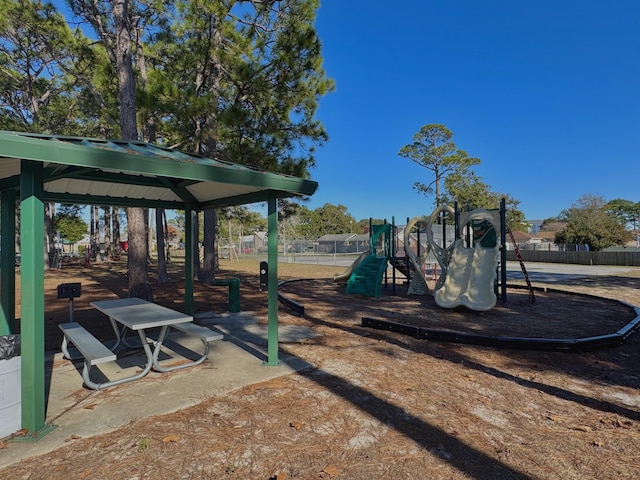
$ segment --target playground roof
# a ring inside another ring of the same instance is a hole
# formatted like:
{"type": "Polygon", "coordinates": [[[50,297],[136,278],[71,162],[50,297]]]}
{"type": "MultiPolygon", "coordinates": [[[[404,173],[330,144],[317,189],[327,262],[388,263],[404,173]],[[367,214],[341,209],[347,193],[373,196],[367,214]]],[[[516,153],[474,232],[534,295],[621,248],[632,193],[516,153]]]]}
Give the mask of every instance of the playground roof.
{"type": "Polygon", "coordinates": [[[183,209],[186,202],[197,210],[209,207],[221,207],[266,201],[270,194],[280,198],[312,195],[317,188],[317,182],[181,152],[143,142],[110,140],[0,131],[0,190],[18,188],[20,184],[21,160],[28,160],[42,163],[44,168],[43,200],[51,202],[183,209]]]}

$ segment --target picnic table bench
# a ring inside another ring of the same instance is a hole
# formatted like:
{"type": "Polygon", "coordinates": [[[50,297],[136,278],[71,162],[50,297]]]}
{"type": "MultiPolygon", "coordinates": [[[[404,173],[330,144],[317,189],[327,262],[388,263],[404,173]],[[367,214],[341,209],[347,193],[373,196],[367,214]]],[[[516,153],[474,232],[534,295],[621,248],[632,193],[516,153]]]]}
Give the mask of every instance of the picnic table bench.
{"type": "Polygon", "coordinates": [[[84,365],[82,373],[83,380],[88,387],[94,383],[90,378],[90,370],[92,366],[111,361],[116,361],[117,355],[113,352],[77,322],[68,322],[68,323],[58,325],[63,332],[65,340],[73,344],[84,358],[84,365]]]}
{"type": "Polygon", "coordinates": [[[62,349],[66,358],[72,359],[68,352],[67,343],[73,344],[84,359],[83,379],[86,386],[97,390],[136,380],[147,375],[152,368],[160,372],[167,372],[200,364],[208,357],[210,342],[222,339],[223,335],[205,327],[193,324],[193,317],[138,298],[119,299],[92,302],[91,305],[108,316],[116,337],[115,344],[109,348],[75,321],[59,325],[64,335],[62,349]],[[128,329],[138,332],[141,348],[145,351],[146,361],[142,371],[124,378],[105,382],[95,382],[90,377],[90,369],[99,364],[117,360],[116,351],[121,344],[134,349],[134,346],[127,342],[125,332],[128,329]],[[187,335],[199,338],[203,343],[204,351],[197,359],[171,366],[160,365],[159,355],[171,327],[187,335]],[[160,327],[160,332],[154,340],[147,334],[147,329],[160,327]],[[123,326],[121,333],[116,322],[123,326]],[[154,346],[152,351],[150,343],[154,346]]]}
{"type": "Polygon", "coordinates": [[[223,335],[208,328],[192,323],[183,323],[179,324],[171,325],[171,327],[188,335],[199,338],[202,342],[204,347],[204,351],[198,359],[188,363],[169,367],[164,367],[157,362],[155,369],[162,372],[167,372],[188,366],[194,366],[202,363],[207,359],[209,352],[210,342],[223,339],[223,335]]]}

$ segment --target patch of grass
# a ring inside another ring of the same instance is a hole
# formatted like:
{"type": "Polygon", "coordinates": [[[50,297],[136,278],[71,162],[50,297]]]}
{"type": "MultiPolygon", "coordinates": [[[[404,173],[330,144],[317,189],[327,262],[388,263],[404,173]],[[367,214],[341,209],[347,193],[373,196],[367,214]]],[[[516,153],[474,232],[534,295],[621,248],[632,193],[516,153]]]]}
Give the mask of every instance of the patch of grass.
{"type": "Polygon", "coordinates": [[[150,438],[146,437],[141,439],[138,443],[137,448],[139,452],[141,452],[145,450],[151,445],[152,441],[150,438]]]}

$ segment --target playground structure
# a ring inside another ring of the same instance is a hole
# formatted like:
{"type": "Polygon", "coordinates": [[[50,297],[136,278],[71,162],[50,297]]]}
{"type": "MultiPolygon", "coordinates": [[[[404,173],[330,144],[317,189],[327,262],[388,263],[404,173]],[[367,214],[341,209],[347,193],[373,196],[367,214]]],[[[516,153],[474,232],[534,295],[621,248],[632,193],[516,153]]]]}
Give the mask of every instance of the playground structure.
{"type": "MultiPolygon", "coordinates": [[[[499,289],[502,301],[506,301],[506,257],[504,248],[506,237],[505,207],[503,202],[498,210],[477,209],[463,212],[446,205],[438,206],[429,217],[416,217],[407,222],[403,237],[404,259],[397,255],[397,235],[394,221],[380,225],[370,225],[370,249],[361,254],[348,269],[334,277],[334,282],[347,282],[346,293],[380,297],[383,280],[387,281],[387,265],[389,261],[394,268],[392,281],[395,294],[395,270],[402,271],[409,283],[407,293],[419,295],[433,294],[437,304],[445,309],[463,306],[472,310],[485,311],[494,307],[497,301],[499,289]],[[421,225],[426,229],[427,245],[423,248],[418,235],[417,243],[411,238],[414,228],[421,225]],[[446,233],[446,222],[455,224],[453,242],[447,246],[446,233]],[[437,225],[441,226],[443,230],[441,243],[434,239],[433,228],[437,225]],[[427,281],[428,274],[436,281],[433,292],[428,288],[427,281]],[[436,260],[432,265],[426,265],[429,256],[434,256],[436,260]]],[[[533,290],[530,285],[524,265],[520,263],[530,291],[530,300],[534,301],[533,290]]]]}
{"type": "MultiPolygon", "coordinates": [[[[505,204],[503,199],[498,210],[477,209],[465,212],[446,206],[439,207],[428,217],[416,217],[407,221],[403,237],[404,256],[397,255],[398,234],[393,219],[391,224],[370,225],[370,248],[359,256],[348,269],[334,277],[334,282],[346,283],[346,293],[379,298],[383,285],[387,286],[388,264],[392,264],[392,295],[396,292],[395,270],[403,273],[408,282],[407,295],[432,295],[437,306],[448,309],[463,306],[468,309],[483,312],[494,308],[499,298],[503,304],[507,300],[506,268],[506,239],[509,234],[527,286],[511,285],[515,289],[528,288],[528,302],[535,303],[535,291],[548,293],[556,292],[580,298],[589,298],[588,294],[572,293],[547,287],[533,287],[513,236],[505,221],[505,204]],[[427,284],[427,276],[433,272],[424,266],[433,256],[439,267],[439,275],[431,276],[436,285],[431,292],[427,284]],[[426,228],[427,244],[423,249],[419,229],[414,237],[413,228],[422,224],[426,228]],[[433,230],[441,227],[441,237],[436,241],[433,230]]],[[[500,348],[577,352],[620,345],[630,336],[640,331],[640,307],[632,307],[636,317],[614,332],[593,336],[564,336],[557,338],[542,336],[501,336],[491,332],[491,324],[484,325],[483,334],[431,327],[428,322],[424,324],[407,324],[385,319],[362,316],[362,326],[406,335],[425,340],[469,344],[500,348]]],[[[279,299],[304,316],[304,306],[279,293],[279,299]]]]}

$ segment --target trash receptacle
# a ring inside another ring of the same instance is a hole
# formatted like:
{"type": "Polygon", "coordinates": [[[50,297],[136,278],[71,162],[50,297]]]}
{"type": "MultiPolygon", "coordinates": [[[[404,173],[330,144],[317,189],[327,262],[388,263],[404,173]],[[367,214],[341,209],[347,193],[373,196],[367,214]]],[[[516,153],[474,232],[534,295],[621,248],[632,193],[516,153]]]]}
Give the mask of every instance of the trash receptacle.
{"type": "Polygon", "coordinates": [[[16,432],[21,429],[21,370],[20,339],[20,335],[10,335],[8,336],[0,336],[0,438],[8,436],[16,432]]]}

